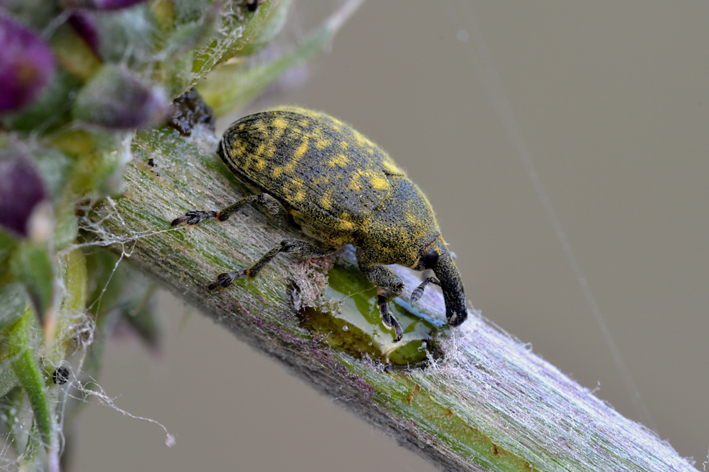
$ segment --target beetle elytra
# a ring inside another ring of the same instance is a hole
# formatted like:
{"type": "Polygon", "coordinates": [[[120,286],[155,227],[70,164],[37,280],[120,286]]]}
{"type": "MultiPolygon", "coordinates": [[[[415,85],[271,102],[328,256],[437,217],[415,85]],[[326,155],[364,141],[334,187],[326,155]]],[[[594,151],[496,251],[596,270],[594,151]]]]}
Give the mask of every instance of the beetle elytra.
{"type": "Polygon", "coordinates": [[[317,245],[301,240],[284,240],[248,269],[240,269],[219,275],[216,282],[209,286],[210,290],[228,286],[241,277],[255,277],[263,267],[279,253],[284,252],[303,257],[317,257],[327,255],[347,244],[355,246],[359,269],[379,288],[377,302],[384,325],[393,330],[397,342],[402,336],[402,328],[389,308],[388,301],[400,295],[404,285],[401,278],[386,264],[397,264],[419,270],[432,269],[436,277],[426,279],[414,292],[412,298],[420,297],[426,285],[432,282],[441,286],[445,302],[447,322],[452,326],[459,326],[467,317],[463,283],[456,265],[442,237],[431,206],[423,193],[384,151],[351,127],[325,114],[295,107],[280,107],[244,117],[232,124],[220,141],[218,153],[226,166],[255,193],[219,211],[191,211],[173,221],[172,226],[183,223],[194,224],[213,218],[223,222],[247,204],[256,203],[262,205],[275,217],[297,225],[304,233],[321,244],[317,245]]]}

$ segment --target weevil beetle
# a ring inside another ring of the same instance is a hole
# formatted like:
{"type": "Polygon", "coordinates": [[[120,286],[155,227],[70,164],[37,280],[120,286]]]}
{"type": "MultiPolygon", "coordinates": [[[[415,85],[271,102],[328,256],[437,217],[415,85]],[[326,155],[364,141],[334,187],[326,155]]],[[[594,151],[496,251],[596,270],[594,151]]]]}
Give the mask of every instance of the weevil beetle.
{"type": "Polygon", "coordinates": [[[377,302],[384,325],[395,332],[395,341],[401,340],[402,327],[389,309],[388,301],[402,294],[403,280],[385,264],[397,264],[419,270],[432,269],[436,277],[426,279],[414,292],[414,298],[420,297],[427,283],[433,282],[441,286],[445,301],[447,322],[452,326],[459,326],[467,317],[463,283],[456,265],[442,237],[431,206],[423,193],[384,151],[351,127],[325,114],[295,107],[280,107],[244,117],[232,124],[220,141],[217,153],[226,165],[254,194],[218,211],[191,211],[171,222],[173,226],[183,223],[193,225],[212,218],[223,222],[247,204],[256,203],[263,205],[271,215],[296,225],[307,235],[321,243],[322,247],[300,240],[284,240],[249,268],[220,274],[209,290],[226,287],[241,277],[255,277],[266,264],[282,251],[306,258],[324,256],[348,244],[355,246],[359,269],[379,288],[377,302]]]}

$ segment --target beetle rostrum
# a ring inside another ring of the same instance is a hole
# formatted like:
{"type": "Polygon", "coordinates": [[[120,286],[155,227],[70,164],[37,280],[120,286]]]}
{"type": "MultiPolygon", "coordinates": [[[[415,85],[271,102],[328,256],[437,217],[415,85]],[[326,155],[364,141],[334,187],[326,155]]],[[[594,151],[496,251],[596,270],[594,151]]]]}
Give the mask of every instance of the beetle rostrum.
{"type": "Polygon", "coordinates": [[[171,222],[173,226],[183,223],[192,225],[213,218],[223,222],[247,204],[259,203],[273,216],[295,225],[319,244],[298,240],[284,240],[248,269],[240,269],[219,275],[209,290],[226,287],[241,277],[255,277],[266,264],[282,251],[302,257],[321,257],[349,244],[355,246],[359,269],[378,287],[378,305],[384,326],[394,330],[394,341],[400,340],[403,334],[401,327],[389,308],[388,302],[401,294],[404,286],[402,279],[386,265],[397,264],[419,270],[432,269],[436,277],[424,281],[414,292],[414,298],[420,297],[426,285],[432,282],[441,286],[445,301],[447,322],[452,326],[459,326],[467,317],[463,283],[454,261],[443,239],[432,208],[424,194],[382,149],[358,132],[340,121],[322,113],[294,107],[280,107],[240,118],[223,134],[217,153],[229,169],[255,193],[218,211],[191,211],[171,222]]]}

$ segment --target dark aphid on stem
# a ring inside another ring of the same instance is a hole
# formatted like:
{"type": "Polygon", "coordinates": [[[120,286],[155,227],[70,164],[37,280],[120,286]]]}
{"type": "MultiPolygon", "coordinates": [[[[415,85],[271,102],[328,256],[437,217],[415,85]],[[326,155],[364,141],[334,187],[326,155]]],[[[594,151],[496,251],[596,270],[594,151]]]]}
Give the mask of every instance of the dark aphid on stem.
{"type": "Polygon", "coordinates": [[[444,296],[448,325],[459,326],[467,317],[463,282],[443,239],[430,204],[422,192],[384,151],[351,127],[325,114],[299,108],[282,107],[240,118],[224,133],[217,152],[230,170],[256,193],[218,211],[191,211],[173,221],[173,226],[183,223],[192,225],[213,218],[223,222],[247,204],[258,203],[275,217],[297,225],[305,234],[323,244],[317,246],[303,240],[284,240],[249,268],[220,274],[209,290],[226,287],[241,277],[255,277],[265,265],[282,251],[302,257],[321,257],[348,244],[355,246],[359,269],[378,287],[378,304],[384,325],[395,332],[396,342],[402,338],[402,328],[390,310],[387,302],[403,293],[403,280],[385,264],[397,264],[419,270],[432,269],[436,277],[427,279],[414,292],[413,298],[420,298],[427,283],[440,284],[444,296]]]}
{"type": "Polygon", "coordinates": [[[66,384],[70,376],[70,372],[68,368],[64,366],[60,366],[53,372],[52,377],[54,383],[60,385],[66,384]]]}

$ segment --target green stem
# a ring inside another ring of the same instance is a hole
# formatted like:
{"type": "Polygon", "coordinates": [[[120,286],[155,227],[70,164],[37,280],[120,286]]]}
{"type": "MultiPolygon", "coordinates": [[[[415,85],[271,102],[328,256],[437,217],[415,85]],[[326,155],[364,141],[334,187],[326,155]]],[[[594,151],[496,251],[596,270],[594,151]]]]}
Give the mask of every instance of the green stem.
{"type": "MultiPolygon", "coordinates": [[[[126,171],[126,196],[99,208],[84,225],[93,228],[113,250],[131,255],[128,259],[242,339],[275,358],[312,385],[444,470],[547,471],[581,471],[694,470],[689,463],[644,427],[625,418],[508,335],[474,316],[439,343],[446,356],[425,368],[385,369],[376,361],[358,358],[332,347],[304,327],[288,296],[294,281],[301,287],[323,275],[311,267],[328,264],[309,264],[287,256],[278,257],[253,280],[241,280],[225,290],[210,292],[204,288],[221,272],[247,266],[285,238],[299,236],[295,230],[279,227],[256,209],[248,208],[227,223],[207,222],[193,228],[170,228],[170,221],[191,209],[215,210],[240,199],[240,187],[214,154],[216,139],[197,129],[188,143],[171,130],[154,130],[138,134],[133,143],[134,159],[126,171]],[[150,158],[156,167],[147,166],[150,158]]],[[[426,314],[439,319],[443,310],[441,294],[430,287],[426,314]]],[[[419,283],[414,277],[401,271],[409,290],[419,283]]]]}
{"type": "Polygon", "coordinates": [[[12,359],[11,365],[20,385],[27,394],[34,413],[35,423],[45,446],[49,447],[52,435],[52,423],[50,410],[45,393],[43,377],[38,364],[35,352],[31,348],[28,330],[35,315],[28,306],[21,318],[8,331],[8,337],[10,344],[8,357],[12,359]]]}
{"type": "Polygon", "coordinates": [[[267,87],[289,70],[315,57],[325,47],[331,42],[339,29],[361,4],[363,0],[349,0],[303,43],[293,50],[285,54],[278,59],[252,68],[237,75],[242,64],[226,64],[210,73],[207,80],[199,83],[196,87],[207,104],[212,107],[216,115],[221,116],[243,106],[249,102],[267,87]]]}

